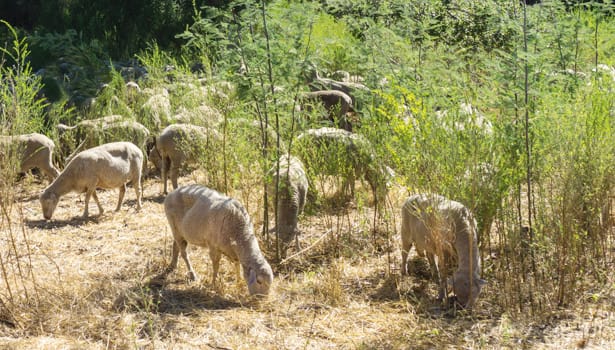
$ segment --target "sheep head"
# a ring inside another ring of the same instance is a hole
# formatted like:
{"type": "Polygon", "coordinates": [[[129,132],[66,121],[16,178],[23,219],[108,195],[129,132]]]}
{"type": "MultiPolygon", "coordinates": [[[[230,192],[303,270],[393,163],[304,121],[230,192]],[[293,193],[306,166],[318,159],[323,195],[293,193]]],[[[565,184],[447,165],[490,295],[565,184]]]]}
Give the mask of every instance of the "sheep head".
{"type": "Polygon", "coordinates": [[[261,262],[263,263],[258,266],[254,266],[244,267],[244,277],[248,284],[248,288],[250,295],[268,295],[270,287],[273,281],[273,274],[272,270],[270,266],[265,260],[261,262]]]}
{"type": "Polygon", "coordinates": [[[467,308],[471,308],[479,296],[482,288],[486,283],[486,281],[482,279],[475,273],[471,274],[463,271],[456,271],[452,279],[453,290],[460,304],[467,308]]]}
{"type": "Polygon", "coordinates": [[[40,199],[41,204],[44,218],[47,220],[50,220],[54,212],[60,198],[54,193],[46,191],[41,194],[40,199]]]}

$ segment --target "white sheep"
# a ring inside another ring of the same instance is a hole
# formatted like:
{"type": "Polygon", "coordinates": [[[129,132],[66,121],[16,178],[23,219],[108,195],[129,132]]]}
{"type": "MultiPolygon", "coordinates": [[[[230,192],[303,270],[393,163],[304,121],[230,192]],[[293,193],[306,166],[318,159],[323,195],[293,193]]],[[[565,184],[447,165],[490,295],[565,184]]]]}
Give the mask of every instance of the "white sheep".
{"type": "Polygon", "coordinates": [[[208,248],[213,267],[212,284],[215,286],[221,255],[223,254],[236,263],[237,271],[239,263],[243,270],[243,275],[251,295],[267,295],[273,280],[272,270],[261,251],[256,237],[253,232],[253,225],[247,211],[239,202],[216,191],[200,185],[191,185],[181,187],[173,191],[165,198],[164,205],[166,215],[174,238],[172,258],[167,271],[173,271],[177,266],[179,253],[187,265],[190,280],[196,280],[197,276],[193,269],[188,257],[186,249],[188,243],[208,248]]]}
{"type": "Polygon", "coordinates": [[[154,147],[150,153],[150,157],[154,163],[159,159],[163,186],[163,193],[167,194],[167,175],[170,175],[172,184],[175,190],[178,186],[179,169],[187,163],[196,161],[204,152],[205,147],[209,146],[221,139],[218,133],[214,130],[189,124],[171,124],[162,131],[160,135],[156,137],[154,147]]]}
{"type": "Polygon", "coordinates": [[[343,180],[342,191],[354,196],[354,186],[356,178],[364,180],[370,185],[374,198],[378,203],[382,203],[387,193],[392,174],[389,170],[377,156],[371,143],[363,136],[340,129],[324,127],[319,129],[308,129],[296,138],[296,147],[297,153],[307,168],[309,174],[311,178],[316,174],[340,176],[343,180]]]}
{"type": "Polygon", "coordinates": [[[401,273],[407,274],[407,259],[409,251],[414,243],[418,255],[422,257],[426,254],[434,277],[438,279],[440,285],[439,292],[439,299],[443,300],[447,293],[447,281],[446,276],[451,273],[455,260],[457,264],[457,269],[453,274],[452,287],[458,301],[465,307],[470,308],[478,298],[482,287],[486,282],[480,278],[481,268],[476,236],[477,232],[476,222],[468,209],[462,204],[434,194],[427,195],[415,195],[408,197],[401,210],[402,218],[401,230],[402,250],[401,273]]]}
{"type": "Polygon", "coordinates": [[[55,145],[53,141],[44,135],[36,133],[11,136],[0,136],[0,154],[7,150],[16,152],[16,156],[19,161],[20,168],[20,172],[26,172],[33,168],[37,168],[47,176],[52,181],[57,178],[60,172],[52,163],[52,155],[55,145]]]}
{"type": "Polygon", "coordinates": [[[167,92],[167,95],[161,94],[156,94],[149,97],[145,103],[141,106],[138,120],[155,131],[160,130],[163,126],[168,125],[171,115],[171,103],[167,92]]]}
{"type": "Polygon", "coordinates": [[[88,210],[89,200],[92,196],[97,203],[100,216],[104,211],[96,194],[96,188],[119,188],[119,197],[116,212],[120,209],[126,189],[125,184],[131,180],[136,193],[137,201],[137,210],[141,210],[141,172],[143,161],[143,155],[140,149],[130,142],[114,142],[86,150],[76,155],[57,178],[44,190],[40,197],[44,219],[50,220],[52,216],[60,197],[70,192],[86,192],[83,218],[88,219],[88,210]]]}
{"type": "Polygon", "coordinates": [[[82,143],[93,130],[101,130],[104,126],[122,121],[125,118],[121,115],[109,115],[107,116],[95,119],[89,119],[83,120],[72,126],[70,126],[60,123],[56,127],[57,129],[62,156],[66,157],[69,159],[75,154],[84,149],[82,143]]]}
{"type": "Polygon", "coordinates": [[[92,148],[106,143],[128,141],[136,145],[142,151],[144,158],[143,171],[147,174],[147,156],[146,145],[150,137],[150,131],[143,125],[135,121],[130,120],[114,119],[109,118],[114,116],[109,116],[108,121],[104,122],[97,120],[80,122],[76,127],[84,129],[78,133],[83,138],[78,140],[80,143],[67,159],[69,163],[74,155],[83,150],[92,148]]]}
{"type": "Polygon", "coordinates": [[[306,197],[308,189],[308,181],[303,164],[297,157],[284,155],[279,159],[279,171],[276,163],[269,171],[267,178],[268,180],[267,187],[269,199],[273,202],[276,197],[276,179],[278,183],[277,204],[277,217],[278,225],[277,229],[281,240],[282,257],[286,257],[286,251],[290,243],[294,239],[296,240],[297,248],[299,248],[298,236],[299,232],[298,227],[298,216],[304,209],[306,197]]]}

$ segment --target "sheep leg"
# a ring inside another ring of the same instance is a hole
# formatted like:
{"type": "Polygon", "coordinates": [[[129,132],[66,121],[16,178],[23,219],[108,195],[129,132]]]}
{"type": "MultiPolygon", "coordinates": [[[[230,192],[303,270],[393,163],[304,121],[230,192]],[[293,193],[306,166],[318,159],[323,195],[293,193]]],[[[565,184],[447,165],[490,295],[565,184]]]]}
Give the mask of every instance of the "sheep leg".
{"type": "Polygon", "coordinates": [[[83,218],[87,220],[88,216],[88,210],[90,198],[92,194],[92,191],[88,189],[86,192],[85,197],[85,206],[83,214],[83,218]]]}
{"type": "Polygon", "coordinates": [[[133,179],[133,188],[134,186],[137,202],[137,210],[141,210],[142,206],[143,187],[142,187],[140,175],[135,178],[137,179],[133,179]]]}
{"type": "Polygon", "coordinates": [[[446,295],[446,279],[443,271],[439,271],[438,265],[436,263],[434,254],[426,253],[429,262],[433,278],[435,279],[439,286],[438,300],[443,301],[446,295]]]}
{"type": "Polygon", "coordinates": [[[238,289],[241,287],[241,275],[240,264],[239,261],[235,262],[236,283],[237,290],[238,289]]]}
{"type": "Polygon", "coordinates": [[[104,210],[97,196],[95,188],[94,189],[92,192],[92,196],[94,199],[98,207],[99,211],[99,216],[101,216],[104,212],[104,210]]]}
{"type": "Polygon", "coordinates": [[[197,278],[197,276],[193,269],[187,254],[187,241],[183,240],[179,243],[179,250],[183,259],[185,262],[187,266],[188,270],[188,277],[191,281],[195,281],[197,278]]]}
{"type": "Polygon", "coordinates": [[[173,242],[172,255],[172,256],[170,264],[167,269],[167,272],[171,272],[177,268],[179,252],[180,250],[179,245],[176,240],[173,242]]]}
{"type": "Polygon", "coordinates": [[[401,274],[403,275],[407,275],[409,274],[407,262],[408,255],[412,247],[413,242],[409,239],[405,237],[404,233],[402,233],[402,242],[401,259],[402,257],[401,266],[401,274]]]}
{"type": "Polygon", "coordinates": [[[178,182],[179,166],[178,164],[172,163],[170,169],[170,174],[171,180],[173,187],[173,189],[177,189],[178,187],[178,182]]]}
{"type": "Polygon", "coordinates": [[[212,262],[213,275],[212,276],[212,284],[215,289],[216,287],[216,280],[219,269],[219,265],[221,257],[221,252],[213,248],[210,248],[209,251],[210,258],[212,262]]]}
{"type": "Polygon", "coordinates": [[[115,210],[116,212],[120,210],[125,194],[126,190],[126,185],[124,184],[119,187],[119,195],[118,202],[117,206],[115,210]]]}
{"type": "Polygon", "coordinates": [[[168,161],[166,156],[162,156],[161,159],[161,176],[163,184],[163,194],[167,195],[167,163],[168,161]]]}

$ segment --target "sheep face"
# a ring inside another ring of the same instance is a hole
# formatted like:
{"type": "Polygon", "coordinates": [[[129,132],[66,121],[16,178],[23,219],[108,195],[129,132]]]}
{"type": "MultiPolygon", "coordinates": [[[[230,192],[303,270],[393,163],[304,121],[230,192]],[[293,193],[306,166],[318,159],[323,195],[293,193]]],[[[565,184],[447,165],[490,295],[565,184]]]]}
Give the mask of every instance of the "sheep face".
{"type": "Polygon", "coordinates": [[[40,196],[41,207],[42,206],[43,215],[45,219],[46,220],[50,220],[54,212],[59,200],[59,197],[55,194],[46,192],[42,192],[44,193],[40,196]]]}
{"type": "Polygon", "coordinates": [[[486,284],[486,281],[478,277],[478,275],[474,274],[471,282],[472,286],[470,288],[470,279],[468,273],[459,271],[454,274],[452,284],[453,282],[453,286],[454,292],[460,304],[467,308],[471,308],[479,296],[481,292],[482,287],[486,284]]]}
{"type": "Polygon", "coordinates": [[[257,267],[244,267],[243,271],[244,273],[244,277],[248,284],[248,288],[250,295],[269,295],[269,290],[273,280],[273,274],[272,270],[270,266],[266,261],[261,266],[257,267]]]}

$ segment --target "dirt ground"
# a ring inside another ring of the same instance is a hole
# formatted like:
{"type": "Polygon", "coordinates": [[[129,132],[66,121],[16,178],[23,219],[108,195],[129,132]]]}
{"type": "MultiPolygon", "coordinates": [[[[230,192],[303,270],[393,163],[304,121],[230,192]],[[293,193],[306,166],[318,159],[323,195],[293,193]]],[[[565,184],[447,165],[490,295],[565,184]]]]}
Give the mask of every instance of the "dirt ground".
{"type": "MultiPolygon", "coordinates": [[[[615,349],[614,284],[606,287],[611,293],[583,302],[571,309],[562,309],[541,318],[514,316],[498,307],[493,283],[489,284],[472,312],[444,312],[435,299],[437,286],[427,278],[425,263],[415,258],[415,275],[402,278],[399,274],[398,218],[393,217],[373,223],[373,208],[354,205],[338,212],[308,212],[301,219],[303,253],[280,264],[260,232],[262,222],[259,204],[248,205],[262,247],[270,261],[275,275],[272,293],[265,299],[249,298],[245,282],[236,279],[233,266],[223,258],[221,269],[222,284],[215,291],[211,284],[211,266],[206,250],[194,247],[188,248],[199,281],[187,281],[185,265],[180,261],[178,270],[166,275],[161,273],[170,261],[172,241],[163,208],[159,180],[153,177],[145,181],[143,209],[136,212],[134,191],[129,187],[122,209],[116,213],[117,190],[98,191],[105,213],[88,221],[82,221],[83,195],[73,193],[62,197],[52,221],[43,221],[38,195],[47,184],[30,178],[19,184],[17,200],[10,213],[11,223],[3,216],[0,244],[3,271],[0,280],[0,349],[416,349],[462,348],[467,349],[615,349]]],[[[398,208],[404,195],[402,190],[391,201],[391,208],[398,208]]],[[[182,177],[179,184],[193,183],[194,177],[182,177]]],[[[99,213],[93,201],[90,205],[90,216],[99,213]]],[[[293,247],[288,255],[298,253],[293,247]]]]}

